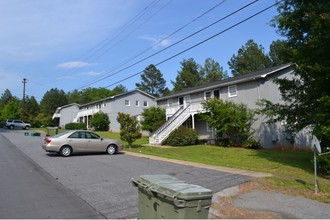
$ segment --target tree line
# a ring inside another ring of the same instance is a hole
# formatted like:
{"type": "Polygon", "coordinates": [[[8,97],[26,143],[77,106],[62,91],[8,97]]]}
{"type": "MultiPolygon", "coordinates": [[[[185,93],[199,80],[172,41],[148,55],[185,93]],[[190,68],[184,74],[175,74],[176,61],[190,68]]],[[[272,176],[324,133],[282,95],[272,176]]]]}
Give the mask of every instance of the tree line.
{"type": "MultiPolygon", "coordinates": [[[[13,96],[7,88],[0,98],[0,121],[4,121],[8,118],[20,118],[29,122],[34,126],[49,126],[53,125],[52,116],[58,107],[73,103],[83,104],[119,94],[127,91],[126,86],[120,85],[111,90],[104,88],[87,88],[80,91],[76,89],[67,93],[62,90],[56,88],[52,88],[46,92],[39,104],[33,96],[28,96],[23,100],[13,96]],[[22,111],[22,105],[24,101],[24,111],[22,111]]],[[[136,88],[146,92],[156,97],[160,97],[167,94],[195,86],[224,79],[229,77],[227,72],[222,68],[218,62],[211,58],[206,59],[204,65],[197,64],[193,58],[182,60],[180,69],[175,80],[170,82],[174,85],[172,91],[166,87],[166,82],[161,71],[152,64],[145,68],[141,76],[141,81],[136,84],[136,88]]],[[[282,46],[283,42],[279,41],[274,41],[271,45],[269,54],[265,54],[263,47],[250,39],[246,44],[239,49],[237,55],[234,55],[228,63],[234,76],[266,68],[284,62],[280,59],[279,50],[282,46]]]]}
{"type": "MultiPolygon", "coordinates": [[[[284,103],[274,103],[264,100],[260,103],[261,112],[270,118],[270,122],[285,121],[288,128],[295,132],[307,127],[322,140],[322,146],[330,145],[330,64],[329,60],[330,54],[330,1],[322,0],[317,2],[301,0],[285,0],[278,4],[278,15],[273,18],[271,24],[284,39],[274,41],[270,46],[268,55],[266,54],[263,47],[252,40],[248,40],[228,62],[232,75],[236,76],[268,67],[290,62],[295,65],[295,79],[281,79],[277,80],[284,103]]],[[[176,79],[172,81],[173,87],[171,91],[166,87],[166,83],[161,72],[153,65],[149,65],[141,75],[141,83],[136,83],[136,87],[157,97],[187,88],[216,80],[227,78],[229,74],[225,72],[218,62],[210,58],[206,59],[204,65],[199,65],[191,58],[182,61],[176,79]]],[[[73,91],[67,94],[60,90],[54,88],[47,91],[39,104],[31,97],[26,97],[26,112],[20,116],[20,104],[22,100],[12,96],[8,89],[3,93],[0,100],[1,119],[22,117],[39,118],[42,123],[51,123],[51,117],[57,107],[73,102],[82,104],[89,101],[93,98],[104,98],[97,91],[106,89],[87,88],[94,95],[88,95],[84,91],[73,91]],[[48,97],[57,97],[53,99],[48,97]]],[[[115,93],[112,89],[104,94],[115,93]]]]}
{"type": "MultiPolygon", "coordinates": [[[[157,69],[155,65],[151,64],[145,69],[141,75],[141,82],[136,84],[137,88],[155,96],[156,97],[160,97],[167,94],[180,91],[184,89],[224,79],[229,77],[228,73],[224,69],[218,62],[211,58],[206,59],[203,65],[197,64],[193,57],[188,59],[184,59],[180,64],[180,69],[177,73],[175,80],[171,81],[173,88],[171,91],[166,87],[166,81],[163,77],[163,75],[159,69],[157,69]]],[[[268,55],[265,51],[262,45],[258,45],[253,39],[249,39],[238,51],[236,55],[235,53],[228,62],[229,67],[233,76],[237,76],[264,69],[270,67],[290,62],[289,56],[287,56],[289,48],[284,41],[280,40],[273,41],[270,46],[268,55]]]]}

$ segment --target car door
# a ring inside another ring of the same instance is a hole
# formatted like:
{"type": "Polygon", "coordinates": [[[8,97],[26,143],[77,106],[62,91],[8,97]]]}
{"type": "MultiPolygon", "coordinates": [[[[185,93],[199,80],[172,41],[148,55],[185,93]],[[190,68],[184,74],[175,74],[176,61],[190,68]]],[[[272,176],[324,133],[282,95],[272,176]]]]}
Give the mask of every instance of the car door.
{"type": "Polygon", "coordinates": [[[95,152],[105,152],[106,150],[106,144],[100,136],[92,132],[86,132],[87,146],[88,150],[95,152]]]}
{"type": "Polygon", "coordinates": [[[83,131],[77,131],[73,133],[68,137],[68,144],[72,147],[74,152],[82,152],[87,150],[87,139],[85,137],[85,132],[83,131]]]}

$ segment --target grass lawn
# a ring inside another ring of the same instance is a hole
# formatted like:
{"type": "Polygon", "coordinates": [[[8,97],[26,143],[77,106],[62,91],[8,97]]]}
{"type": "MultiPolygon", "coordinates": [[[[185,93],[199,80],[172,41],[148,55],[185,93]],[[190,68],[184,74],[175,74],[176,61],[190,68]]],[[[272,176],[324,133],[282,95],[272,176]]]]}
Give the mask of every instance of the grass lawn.
{"type": "Polygon", "coordinates": [[[239,148],[229,148],[213,146],[197,145],[198,146],[175,147],[168,148],[152,147],[137,147],[130,150],[132,152],[158,156],[168,158],[220,166],[270,173],[275,177],[268,178],[264,178],[256,180],[263,189],[282,192],[294,195],[299,195],[323,202],[330,203],[330,179],[318,176],[320,194],[314,194],[314,178],[313,153],[304,151],[287,151],[265,150],[251,150],[239,148]]]}
{"type": "MultiPolygon", "coordinates": [[[[263,189],[276,191],[294,195],[298,195],[317,200],[323,202],[330,203],[330,179],[324,177],[318,176],[318,180],[320,193],[314,194],[314,178],[313,153],[305,151],[288,151],[266,150],[251,150],[239,148],[228,148],[213,146],[202,145],[181,147],[159,148],[161,147],[141,146],[148,143],[148,137],[143,137],[135,142],[131,150],[127,149],[128,144],[124,142],[127,151],[150,155],[158,156],[168,158],[214,165],[271,173],[275,177],[257,179],[258,185],[263,189]]],[[[103,132],[96,132],[101,136],[120,140],[119,133],[103,132]]]]}

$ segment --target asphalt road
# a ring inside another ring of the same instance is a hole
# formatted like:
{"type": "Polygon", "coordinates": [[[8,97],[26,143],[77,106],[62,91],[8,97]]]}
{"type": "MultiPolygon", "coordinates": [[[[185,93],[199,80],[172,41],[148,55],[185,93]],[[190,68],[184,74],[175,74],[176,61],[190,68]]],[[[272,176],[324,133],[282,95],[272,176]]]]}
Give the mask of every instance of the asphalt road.
{"type": "Polygon", "coordinates": [[[7,139],[0,135],[0,174],[1,178],[0,185],[0,219],[13,218],[27,218],[31,219],[36,218],[95,218],[102,218],[104,217],[93,208],[59,183],[51,176],[29,158],[28,158],[7,139]]]}
{"type": "MultiPolygon", "coordinates": [[[[0,143],[7,141],[11,141],[11,147],[21,151],[34,167],[39,167],[34,172],[41,173],[48,173],[50,182],[55,185],[62,185],[61,192],[69,197],[78,197],[92,207],[99,213],[107,218],[138,218],[138,205],[137,188],[132,185],[131,178],[137,178],[142,175],[165,174],[174,176],[191,184],[195,184],[210,189],[215,193],[220,191],[226,188],[240,184],[249,180],[249,178],[245,176],[206,169],[170,163],[166,162],[131,156],[123,153],[115,155],[99,154],[83,154],[77,155],[67,158],[63,158],[55,154],[45,152],[41,147],[43,136],[39,137],[25,136],[22,130],[13,131],[5,129],[0,129],[0,143]]],[[[0,157],[0,163],[4,166],[8,166],[6,160],[0,157]]],[[[23,168],[17,167],[22,172],[30,172],[23,168]]],[[[52,201],[52,194],[50,193],[47,199],[52,201]]],[[[10,189],[14,190],[16,184],[12,184],[10,189]]],[[[66,218],[66,216],[58,214],[59,218],[66,218]]],[[[2,149],[1,143],[1,151],[8,151],[8,149],[2,149]]],[[[0,183],[0,190],[2,191],[2,183],[0,183]]],[[[8,154],[5,152],[1,152],[1,155],[8,154]]]]}

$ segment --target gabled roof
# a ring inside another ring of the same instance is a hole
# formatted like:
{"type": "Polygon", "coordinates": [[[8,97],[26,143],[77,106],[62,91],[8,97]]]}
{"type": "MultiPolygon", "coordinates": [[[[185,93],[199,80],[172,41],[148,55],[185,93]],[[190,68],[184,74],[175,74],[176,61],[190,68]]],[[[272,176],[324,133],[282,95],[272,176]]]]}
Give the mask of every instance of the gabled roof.
{"type": "Polygon", "coordinates": [[[282,70],[287,69],[292,67],[292,63],[287,63],[289,64],[285,64],[274,67],[268,68],[258,71],[242,75],[236,77],[232,77],[217,81],[206,84],[193,87],[185,89],[157,99],[158,101],[179,96],[186,95],[193,93],[200,92],[217,88],[225,86],[233,85],[239,83],[251,81],[262,78],[266,78],[269,75],[273,74],[282,70]]]}
{"type": "Polygon", "coordinates": [[[79,107],[81,105],[76,103],[70,103],[72,104],[68,104],[63,106],[58,107],[57,110],[61,110],[61,109],[73,106],[75,106],[79,107]]]}
{"type": "Polygon", "coordinates": [[[108,97],[101,99],[95,101],[80,105],[80,107],[82,107],[105,101],[116,99],[129,94],[131,93],[138,92],[147,96],[151,98],[152,99],[156,100],[156,97],[153,96],[143,91],[138,89],[136,89],[123,93],[119,94],[114,96],[108,97]]]}

